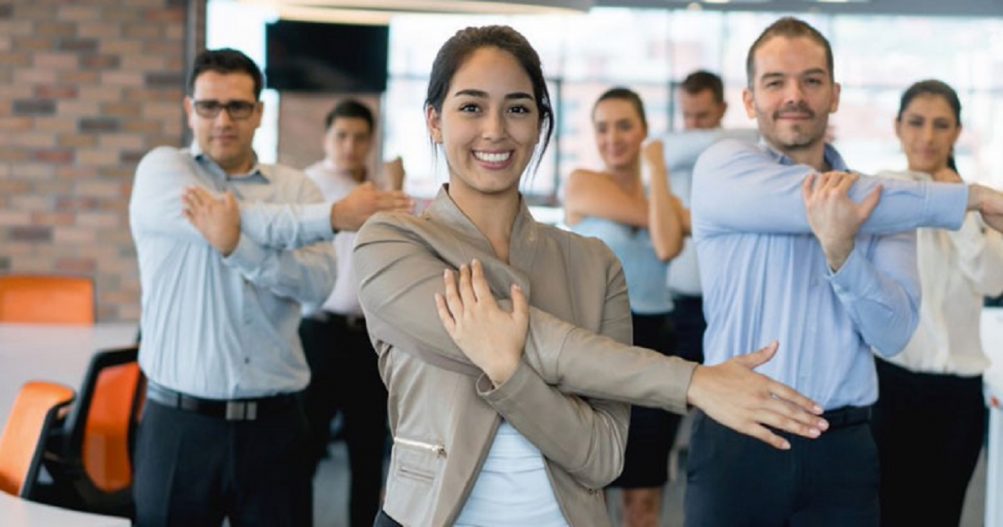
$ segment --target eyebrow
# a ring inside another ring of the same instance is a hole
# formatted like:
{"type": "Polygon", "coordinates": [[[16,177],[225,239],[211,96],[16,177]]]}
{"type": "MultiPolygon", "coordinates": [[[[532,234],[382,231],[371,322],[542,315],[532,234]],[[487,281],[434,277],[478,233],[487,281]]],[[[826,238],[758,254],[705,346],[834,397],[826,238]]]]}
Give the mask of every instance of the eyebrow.
{"type": "MultiPolygon", "coordinates": [[[[827,73],[825,69],[821,68],[813,68],[797,74],[800,76],[813,75],[826,75],[827,73]]],[[[769,72],[763,74],[760,78],[760,80],[764,80],[769,79],[786,77],[787,74],[779,72],[769,72]]]]}
{"type": "MultiPolygon", "coordinates": [[[[470,96],[478,98],[488,98],[488,93],[482,90],[470,89],[456,91],[453,96],[470,96]]],[[[530,94],[523,92],[514,92],[505,95],[505,100],[518,99],[534,99],[530,94]]]]}

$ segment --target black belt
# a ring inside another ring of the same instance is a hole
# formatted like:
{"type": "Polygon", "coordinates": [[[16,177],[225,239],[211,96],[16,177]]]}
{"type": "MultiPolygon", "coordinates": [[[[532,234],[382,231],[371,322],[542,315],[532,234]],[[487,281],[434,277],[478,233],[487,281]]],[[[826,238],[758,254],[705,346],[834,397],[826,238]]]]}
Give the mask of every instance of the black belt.
{"type": "Polygon", "coordinates": [[[846,427],[858,424],[870,422],[872,410],[870,406],[861,407],[847,406],[824,412],[821,417],[829,423],[829,430],[846,427]]]}
{"type": "Polygon", "coordinates": [[[346,328],[353,331],[362,332],[367,332],[365,317],[356,315],[343,315],[335,313],[329,313],[331,319],[340,323],[346,328]]]}
{"type": "Polygon", "coordinates": [[[197,413],[202,415],[224,419],[230,421],[251,421],[280,413],[289,409],[297,399],[297,394],[281,394],[268,397],[226,400],[208,399],[187,395],[153,383],[149,381],[147,392],[148,399],[169,407],[197,413]]]}

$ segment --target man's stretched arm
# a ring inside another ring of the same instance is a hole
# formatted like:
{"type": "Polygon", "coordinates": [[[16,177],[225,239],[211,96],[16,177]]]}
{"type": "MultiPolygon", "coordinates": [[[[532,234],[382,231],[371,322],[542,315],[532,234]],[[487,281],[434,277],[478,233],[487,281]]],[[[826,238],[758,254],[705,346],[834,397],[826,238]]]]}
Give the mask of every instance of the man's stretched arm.
{"type": "MultiPolygon", "coordinates": [[[[694,169],[692,205],[695,238],[732,233],[785,234],[811,234],[801,196],[801,188],[806,178],[818,172],[805,165],[783,165],[755,144],[732,140],[723,140],[706,150],[700,157],[694,169]]],[[[999,207],[1001,227],[1003,224],[1003,195],[984,187],[972,186],[972,197],[966,185],[890,180],[862,176],[850,190],[848,195],[856,202],[861,202],[877,188],[882,188],[882,201],[859,230],[864,234],[889,234],[925,227],[956,229],[960,227],[966,210],[977,210],[986,201],[999,207]]]]}

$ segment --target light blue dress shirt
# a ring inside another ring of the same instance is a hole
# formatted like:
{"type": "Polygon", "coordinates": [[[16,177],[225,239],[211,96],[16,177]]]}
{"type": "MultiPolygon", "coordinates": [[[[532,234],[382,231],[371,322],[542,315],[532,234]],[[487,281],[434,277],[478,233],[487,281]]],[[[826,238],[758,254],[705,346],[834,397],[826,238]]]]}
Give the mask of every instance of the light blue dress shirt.
{"type": "MultiPolygon", "coordinates": [[[[791,386],[828,409],[872,404],[877,399],[877,382],[870,347],[889,357],[904,348],[917,324],[920,295],[915,263],[915,228],[922,226],[957,229],[964,219],[969,189],[961,185],[882,180],[862,176],[849,193],[856,202],[862,199],[879,183],[884,187],[880,203],[863,227],[847,260],[835,274],[830,271],[823,252],[807,222],[801,191],[804,178],[815,171],[761,145],[725,139],[705,151],[695,165],[692,202],[693,221],[704,294],[704,310],[708,325],[704,344],[707,364],[714,365],[762,347],[777,339],[781,345],[777,355],[757,371],[791,386]]],[[[824,160],[835,170],[847,170],[836,150],[827,145],[824,160]]]]}
{"type": "Polygon", "coordinates": [[[303,390],[311,376],[297,335],[301,304],[320,305],[333,287],[335,263],[331,244],[317,244],[295,250],[281,249],[331,237],[330,206],[323,203],[318,188],[299,171],[278,165],[257,165],[245,177],[230,177],[205,155],[161,146],[146,155],[137,168],[129,209],[131,229],[138,253],[142,296],[140,366],[151,380],[171,389],[204,398],[225,399],[266,396],[303,390]],[[188,186],[201,186],[215,192],[233,191],[241,203],[241,237],[235,250],[224,259],[182,215],[182,194],[188,186]]]}
{"type": "Polygon", "coordinates": [[[587,217],[571,227],[572,231],[582,235],[600,239],[611,249],[620,261],[624,271],[628,289],[630,308],[633,313],[648,315],[663,314],[671,312],[673,305],[669,291],[665,284],[669,264],[658,259],[654,249],[648,229],[640,229],[605,219],[594,217],[587,217]]]}

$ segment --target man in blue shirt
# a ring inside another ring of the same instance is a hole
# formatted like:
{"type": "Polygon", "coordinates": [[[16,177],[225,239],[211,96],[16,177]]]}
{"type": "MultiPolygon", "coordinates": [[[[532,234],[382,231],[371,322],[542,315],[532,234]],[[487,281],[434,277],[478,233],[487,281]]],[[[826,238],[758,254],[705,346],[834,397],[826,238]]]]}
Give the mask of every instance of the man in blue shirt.
{"type": "Polygon", "coordinates": [[[997,229],[1003,222],[1003,196],[985,187],[879,181],[849,173],[839,153],[824,140],[829,115],[838,109],[840,87],[834,82],[832,52],[826,39],[806,22],[786,17],[769,26],[752,45],[747,60],[748,86],[742,95],[748,115],[756,118],[762,140],[759,145],[725,139],[706,151],[695,165],[692,210],[708,326],[705,341],[706,364],[719,364],[748,349],[779,339],[781,350],[773,361],[761,367],[760,372],[793,387],[824,406],[830,429],[814,440],[788,435],[791,451],[763,448],[702,415],[697,417],[692,438],[686,501],[686,524],[694,526],[779,525],[878,525],[878,472],[876,450],[867,425],[870,406],[878,396],[871,347],[886,355],[897,354],[909,339],[918,319],[919,291],[916,273],[914,228],[923,226],[958,229],[967,209],[981,210],[986,221],[997,229]]]}
{"type": "Polygon", "coordinates": [[[141,526],[221,525],[226,517],[234,525],[300,526],[312,523],[310,471],[306,458],[306,424],[298,398],[311,377],[297,334],[302,305],[320,306],[334,285],[335,258],[332,245],[306,243],[331,237],[333,229],[357,229],[374,211],[408,204],[405,197],[363,187],[333,205],[324,202],[318,188],[296,169],[259,163],[251,144],[262,114],[260,69],[244,54],[232,49],[205,51],[196,58],[184,104],[195,141],[192,149],[158,147],[146,155],[137,167],[129,209],[131,231],[137,247],[142,291],[142,341],[138,361],[149,382],[147,403],[137,439],[135,481],[136,523],[141,526]]]}

